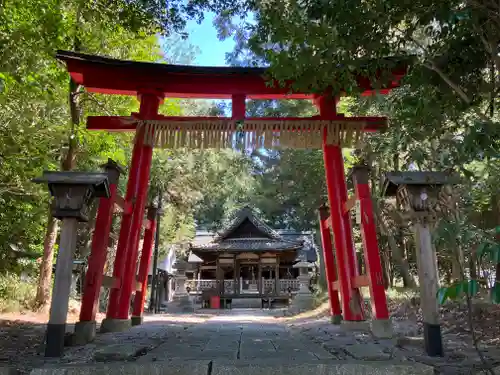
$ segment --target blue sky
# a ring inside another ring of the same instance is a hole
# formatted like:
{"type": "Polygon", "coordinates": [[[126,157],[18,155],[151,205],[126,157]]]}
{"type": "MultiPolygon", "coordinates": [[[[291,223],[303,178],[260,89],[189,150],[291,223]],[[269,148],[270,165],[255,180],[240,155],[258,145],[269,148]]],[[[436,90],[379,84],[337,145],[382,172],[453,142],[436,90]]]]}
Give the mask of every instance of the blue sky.
{"type": "Polygon", "coordinates": [[[195,61],[195,65],[206,66],[225,66],[225,54],[232,51],[234,47],[234,41],[230,38],[223,41],[218,40],[217,35],[217,31],[213,25],[214,13],[206,13],[204,20],[199,26],[195,21],[189,21],[187,25],[187,30],[189,34],[189,43],[200,48],[200,52],[195,61]]]}

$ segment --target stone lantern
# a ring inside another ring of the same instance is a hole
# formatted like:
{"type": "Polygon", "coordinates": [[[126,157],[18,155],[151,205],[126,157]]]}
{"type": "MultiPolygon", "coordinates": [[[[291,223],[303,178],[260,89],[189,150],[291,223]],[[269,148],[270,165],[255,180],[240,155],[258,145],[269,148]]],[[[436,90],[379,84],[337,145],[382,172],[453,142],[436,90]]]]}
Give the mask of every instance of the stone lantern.
{"type": "Polygon", "coordinates": [[[188,264],[185,260],[177,260],[174,266],[175,270],[174,273],[175,285],[175,289],[172,300],[168,306],[168,312],[194,312],[193,304],[191,300],[189,295],[186,290],[186,283],[187,279],[186,272],[188,264]]]}
{"type": "Polygon", "coordinates": [[[294,267],[293,268],[299,269],[299,275],[297,279],[299,280],[299,289],[298,294],[311,294],[309,287],[310,278],[309,273],[309,267],[311,266],[309,262],[303,261],[301,261],[292,266],[294,267]]]}
{"type": "Polygon", "coordinates": [[[295,297],[292,302],[291,309],[294,312],[298,312],[311,309],[313,306],[313,297],[311,292],[309,288],[310,279],[309,272],[310,263],[306,261],[300,261],[292,266],[294,268],[299,269],[299,275],[297,279],[299,280],[299,289],[295,297]]]}
{"type": "Polygon", "coordinates": [[[89,206],[94,198],[109,197],[110,193],[107,173],[63,172],[44,172],[43,176],[32,181],[48,184],[49,190],[54,199],[52,210],[53,216],[62,220],[62,226],[59,245],[49,319],[47,326],[45,354],[46,357],[58,357],[63,355],[67,313],[72,282],[73,255],[76,247],[78,221],[88,221],[89,206]]]}
{"type": "Polygon", "coordinates": [[[402,218],[412,224],[415,238],[420,289],[421,305],[423,314],[425,350],[429,356],[443,356],[442,340],[439,319],[439,308],[436,296],[439,288],[439,279],[436,254],[432,243],[431,230],[432,226],[438,219],[440,213],[451,199],[451,186],[459,181],[459,176],[440,172],[390,172],[385,175],[383,196],[397,196],[401,203],[403,211],[402,218]]]}
{"type": "Polygon", "coordinates": [[[73,218],[84,222],[88,221],[88,215],[89,207],[93,198],[109,197],[108,173],[68,172],[49,172],[47,171],[43,173],[42,177],[34,179],[33,182],[40,183],[47,183],[51,194],[54,198],[54,204],[52,207],[52,215],[58,219],[73,218]]]}
{"type": "Polygon", "coordinates": [[[177,260],[175,264],[174,263],[175,273],[175,284],[176,282],[175,291],[175,295],[179,296],[183,296],[187,295],[186,286],[186,282],[187,278],[186,273],[187,266],[187,262],[183,260],[177,260]]]}

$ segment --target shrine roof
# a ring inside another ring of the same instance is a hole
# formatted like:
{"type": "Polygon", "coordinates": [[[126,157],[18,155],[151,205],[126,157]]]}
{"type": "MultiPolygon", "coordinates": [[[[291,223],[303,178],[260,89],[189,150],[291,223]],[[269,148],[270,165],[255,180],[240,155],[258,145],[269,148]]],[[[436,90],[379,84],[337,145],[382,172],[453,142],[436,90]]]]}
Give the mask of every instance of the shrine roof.
{"type": "MultiPolygon", "coordinates": [[[[137,95],[140,90],[158,90],[164,92],[166,97],[183,98],[200,98],[229,99],[234,95],[245,95],[250,99],[277,99],[281,98],[300,99],[311,98],[310,94],[301,92],[291,92],[290,87],[281,87],[277,85],[270,85],[270,80],[266,76],[267,68],[249,67],[211,67],[193,66],[123,60],[68,51],[57,51],[56,57],[66,63],[68,71],[75,82],[85,87],[88,91],[109,94],[137,95]]],[[[386,88],[377,92],[385,93],[391,89],[399,86],[400,79],[406,74],[409,65],[408,58],[390,57],[385,58],[395,66],[392,70],[393,80],[386,88]]],[[[369,79],[360,75],[357,79],[359,87],[363,88],[366,94],[370,94],[375,91],[369,79]]]]}
{"type": "Polygon", "coordinates": [[[254,239],[248,240],[227,240],[222,243],[218,244],[210,240],[204,235],[199,239],[197,234],[191,244],[191,251],[193,255],[205,253],[212,252],[225,252],[229,253],[246,252],[268,252],[293,251],[297,252],[295,260],[298,261],[317,262],[316,246],[314,242],[314,238],[312,232],[291,231],[284,231],[278,230],[284,241],[274,241],[254,239]]]}
{"type": "Polygon", "coordinates": [[[230,252],[255,251],[259,252],[270,251],[297,250],[303,246],[300,242],[281,240],[271,240],[267,238],[245,238],[241,239],[231,239],[218,242],[213,242],[206,244],[192,247],[193,250],[221,251],[230,252]]]}
{"type": "Polygon", "coordinates": [[[224,240],[230,239],[231,237],[236,231],[239,228],[247,221],[265,238],[273,240],[282,241],[281,236],[274,230],[257,217],[254,211],[249,207],[245,206],[234,214],[233,218],[226,225],[219,233],[215,236],[214,241],[219,243],[224,240]]]}
{"type": "Polygon", "coordinates": [[[234,218],[218,233],[199,231],[191,243],[191,251],[199,254],[209,252],[271,252],[296,251],[296,261],[304,261],[313,262],[317,261],[316,246],[311,232],[306,232],[286,230],[274,230],[257,217],[250,208],[246,207],[234,214],[234,218]]]}

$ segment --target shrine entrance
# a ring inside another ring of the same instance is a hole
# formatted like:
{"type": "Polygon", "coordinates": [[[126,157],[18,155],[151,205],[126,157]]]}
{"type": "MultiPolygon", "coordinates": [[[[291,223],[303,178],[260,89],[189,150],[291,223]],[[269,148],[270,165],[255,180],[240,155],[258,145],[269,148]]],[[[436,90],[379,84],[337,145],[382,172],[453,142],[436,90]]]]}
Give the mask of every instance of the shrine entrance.
{"type": "Polygon", "coordinates": [[[260,290],[260,286],[258,284],[257,272],[258,266],[257,262],[244,264],[240,263],[239,269],[240,275],[240,294],[259,294],[260,290]]]}
{"type": "MultiPolygon", "coordinates": [[[[57,58],[64,61],[73,80],[90,92],[136,96],[140,102],[139,112],[124,116],[88,116],[86,129],[117,132],[136,132],[125,198],[118,196],[115,184],[109,198],[101,198],[98,215],[101,219],[94,236],[78,329],[95,328],[95,306],[103,280],[102,276],[111,220],[110,207],[120,205],[122,218],[113,275],[108,284],[111,289],[106,317],[101,326],[102,331],[122,330],[130,326],[130,300],[135,293],[135,301],[132,319],[138,325],[142,320],[144,295],[146,291],[147,271],[151,254],[145,247],[152,243],[144,241],[141,260],[137,258],[142,229],[151,238],[153,215],[144,221],[153,148],[230,148],[241,142],[245,148],[278,148],[323,149],[329,203],[320,209],[321,236],[333,323],[364,320],[363,304],[359,287],[366,286],[370,288],[374,334],[384,333],[390,324],[386,300],[366,168],[359,166],[355,174],[355,197],[348,198],[342,148],[358,148],[365,133],[384,129],[387,125],[387,117],[347,117],[336,112],[338,100],[343,91],[314,94],[292,90],[292,82],[287,82],[284,86],[266,79],[266,69],[239,67],[198,67],[124,61],[72,52],[58,51],[57,58]],[[176,117],[159,115],[158,110],[164,98],[187,98],[232,99],[232,117],[176,117]],[[304,118],[246,118],[246,103],[247,99],[295,99],[312,100],[320,115],[304,118]],[[360,209],[366,275],[360,275],[354,249],[350,211],[355,205],[360,209]],[[139,262],[139,277],[135,273],[139,262]]],[[[247,293],[262,292],[263,285],[253,280],[262,280],[264,260],[245,254],[217,254],[216,262],[234,266],[232,289],[247,293]]],[[[388,58],[393,67],[389,72],[379,72],[379,76],[391,77],[382,90],[374,85],[368,77],[358,74],[356,82],[365,95],[384,94],[398,86],[408,67],[406,62],[388,58]]],[[[267,281],[280,279],[280,257],[275,250],[281,246],[289,253],[294,250],[294,245],[282,241],[280,236],[264,230],[266,237],[256,246],[263,251],[267,242],[274,241],[271,256],[266,260],[265,269],[271,269],[267,281]]],[[[184,278],[177,281],[179,295],[184,298],[184,278]]],[[[226,281],[221,267],[217,267],[217,282],[226,281]]],[[[297,259],[291,259],[297,264],[307,271],[307,262],[297,259]]],[[[279,294],[280,288],[275,280],[274,289],[279,294]]]]}

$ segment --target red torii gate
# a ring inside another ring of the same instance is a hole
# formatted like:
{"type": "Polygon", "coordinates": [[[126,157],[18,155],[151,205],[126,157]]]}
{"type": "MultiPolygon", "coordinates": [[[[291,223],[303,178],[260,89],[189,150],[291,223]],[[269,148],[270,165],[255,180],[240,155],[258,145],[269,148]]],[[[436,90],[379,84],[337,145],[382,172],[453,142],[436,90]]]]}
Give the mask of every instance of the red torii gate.
{"type": "MultiPolygon", "coordinates": [[[[363,321],[364,317],[359,286],[370,285],[374,321],[385,327],[389,320],[368,184],[366,178],[355,178],[356,197],[360,200],[363,219],[361,223],[367,273],[366,277],[359,277],[348,210],[353,200],[348,200],[342,152],[342,147],[356,143],[364,132],[374,132],[387,126],[387,119],[383,117],[345,117],[335,111],[340,93],[315,95],[291,91],[290,86],[268,85],[264,68],[228,67],[197,67],[126,61],[58,50],[57,58],[65,62],[73,80],[90,92],[137,96],[141,102],[139,112],[128,117],[112,116],[88,116],[87,129],[113,131],[136,131],[135,139],[125,199],[117,196],[115,187],[110,198],[102,199],[98,209],[99,224],[95,229],[91,256],[98,260],[89,263],[78,329],[90,340],[95,333],[95,308],[102,282],[102,275],[110,228],[112,208],[119,203],[123,210],[111,290],[106,317],[102,324],[102,330],[120,330],[129,326],[130,301],[134,290],[138,290],[132,320],[135,325],[141,322],[147,273],[154,231],[154,217],[149,213],[149,223],[146,229],[139,276],[142,280],[136,280],[138,246],[144,219],[153,147],[190,147],[203,148],[232,146],[235,132],[244,132],[246,145],[255,147],[263,140],[262,146],[273,147],[323,148],[330,214],[324,209],[320,210],[321,233],[332,316],[332,321],[363,321]],[[319,110],[319,116],[308,118],[245,118],[245,99],[312,99],[319,110]],[[159,115],[158,110],[163,98],[232,99],[232,117],[174,117],[159,115]],[[334,233],[335,257],[333,252],[330,227],[334,233]]],[[[372,88],[369,78],[359,75],[357,82],[365,96],[376,92],[384,94],[398,86],[408,67],[405,62],[394,60],[391,83],[383,90],[372,88]]]]}

